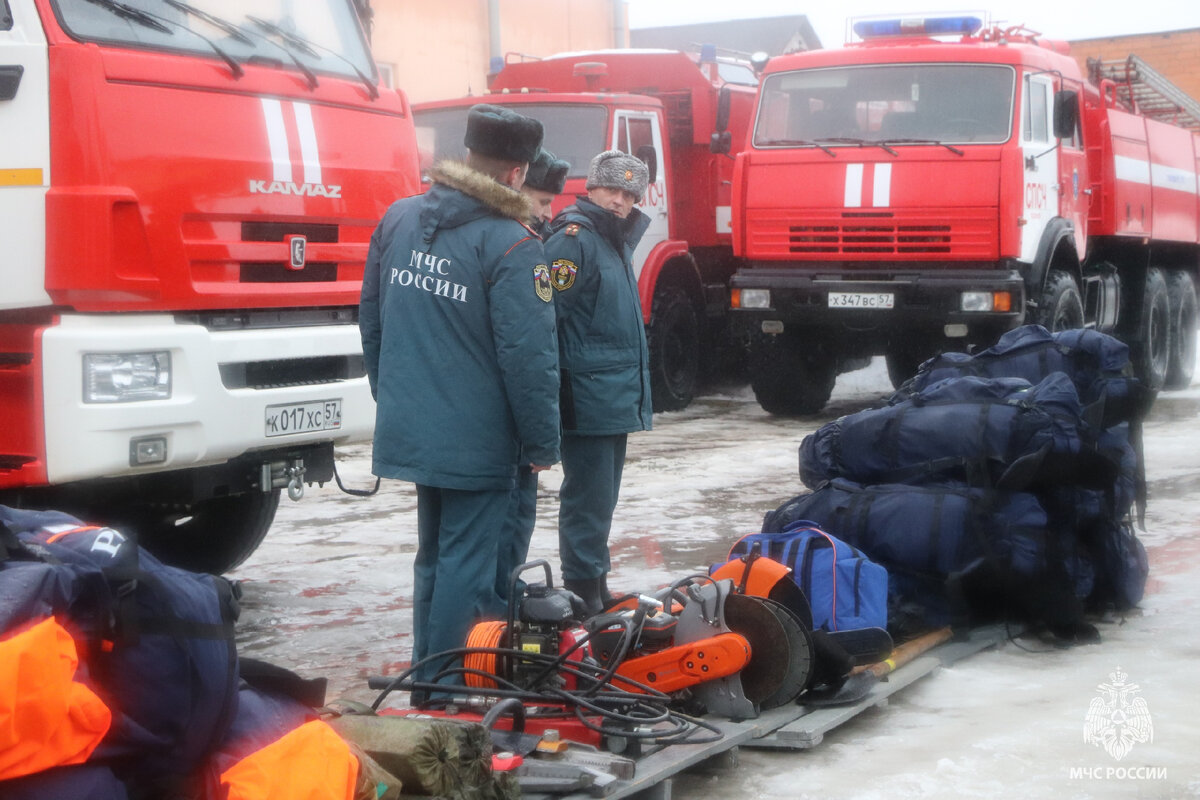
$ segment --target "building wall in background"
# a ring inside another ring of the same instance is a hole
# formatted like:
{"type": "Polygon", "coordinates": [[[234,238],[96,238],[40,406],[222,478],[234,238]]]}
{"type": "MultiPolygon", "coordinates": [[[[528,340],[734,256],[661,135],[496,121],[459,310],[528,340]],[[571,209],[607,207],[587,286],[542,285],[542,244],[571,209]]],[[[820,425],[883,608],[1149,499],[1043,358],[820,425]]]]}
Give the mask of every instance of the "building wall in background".
{"type": "Polygon", "coordinates": [[[1165,32],[1070,41],[1071,51],[1086,76],[1088,58],[1101,58],[1106,61],[1122,61],[1131,54],[1136,55],[1194,99],[1200,101],[1200,35],[1200,28],[1165,32]]]}
{"type": "MultiPolygon", "coordinates": [[[[491,54],[489,0],[436,0],[422,4],[408,0],[373,0],[372,47],[376,61],[392,72],[394,88],[403,89],[411,101],[417,102],[486,93],[486,78],[491,54]]],[[[500,54],[514,52],[541,57],[564,51],[603,49],[628,46],[628,23],[624,0],[496,0],[499,11],[500,54]]]]}

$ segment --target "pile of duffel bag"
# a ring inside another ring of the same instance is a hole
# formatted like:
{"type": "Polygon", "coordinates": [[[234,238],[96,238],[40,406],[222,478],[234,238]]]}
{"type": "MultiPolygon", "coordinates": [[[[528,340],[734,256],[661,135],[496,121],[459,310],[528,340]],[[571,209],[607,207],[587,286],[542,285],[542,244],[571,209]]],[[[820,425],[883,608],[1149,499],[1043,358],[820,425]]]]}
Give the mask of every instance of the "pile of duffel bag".
{"type": "Polygon", "coordinates": [[[199,800],[345,800],[399,796],[399,786],[388,793],[368,762],[313,712],[324,701],[324,680],[304,681],[286,671],[238,658],[233,628],[239,609],[233,585],[224,578],[184,571],[164,564],[117,530],[86,525],[62,512],[23,511],[0,505],[0,796],[8,800],[63,798],[82,800],[194,799],[199,800]]]}
{"type": "Polygon", "coordinates": [[[1132,509],[1141,517],[1145,496],[1139,427],[1155,396],[1132,375],[1126,344],[1090,329],[1051,333],[1037,325],[1008,331],[995,346],[975,354],[947,353],[930,360],[881,407],[842,417],[805,438],[800,447],[800,477],[814,491],[795,497],[765,516],[763,532],[778,532],[804,519],[855,547],[889,571],[889,629],[902,636],[930,627],[1004,617],[1041,624],[1063,640],[1091,640],[1096,632],[1084,619],[1086,613],[1128,609],[1140,601],[1148,570],[1145,552],[1132,529],[1132,509]]]}

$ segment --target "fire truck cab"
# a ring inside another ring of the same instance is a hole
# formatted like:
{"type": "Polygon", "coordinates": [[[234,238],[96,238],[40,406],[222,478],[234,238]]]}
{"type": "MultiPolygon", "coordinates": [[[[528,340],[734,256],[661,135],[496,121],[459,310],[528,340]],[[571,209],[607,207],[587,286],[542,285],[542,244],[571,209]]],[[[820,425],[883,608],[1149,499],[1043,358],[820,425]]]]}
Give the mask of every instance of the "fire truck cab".
{"type": "Polygon", "coordinates": [[[508,62],[490,78],[488,95],[416,104],[414,112],[419,145],[426,167],[436,159],[462,157],[466,113],[472,104],[483,102],[507,106],[543,122],[545,147],[571,164],[565,189],[552,206],[556,214],[584,193],[590,159],[606,149],[618,149],[642,158],[650,168],[650,185],[639,207],[652,220],[633,257],[650,351],[651,388],[655,412],[686,408],[703,378],[722,372],[724,361],[740,361],[745,345],[730,335],[728,282],[736,267],[730,240],[730,187],[735,154],[740,149],[753,105],[756,76],[747,61],[719,55],[712,47],[695,54],[663,50],[621,50],[568,53],[537,60],[510,53],[508,62]]]}
{"type": "Polygon", "coordinates": [[[772,58],[762,75],[757,112],[735,171],[733,207],[734,249],[746,262],[733,278],[735,315],[752,333],[751,382],[762,407],[777,414],[814,413],[825,405],[838,373],[863,365],[869,356],[885,354],[893,383],[903,381],[926,358],[942,350],[986,346],[1011,327],[1033,321],[1052,329],[1087,326],[1117,334],[1131,345],[1142,376],[1154,387],[1187,385],[1196,359],[1195,281],[1197,266],[1197,137],[1187,130],[1140,114],[1123,103],[1113,82],[1088,83],[1063,45],[1021,28],[995,29],[974,17],[919,20],[877,20],[855,23],[862,41],[840,48],[772,58]]]}
{"type": "Polygon", "coordinates": [[[370,235],[389,204],[420,185],[411,115],[403,95],[382,88],[354,5],[348,0],[189,0],[7,0],[0,25],[0,236],[6,248],[0,278],[0,504],[62,509],[90,521],[124,528],[172,563],[219,573],[252,553],[272,522],[282,489],[297,498],[306,484],[332,479],[334,445],[369,440],[375,418],[357,329],[357,305],[370,235]]]}

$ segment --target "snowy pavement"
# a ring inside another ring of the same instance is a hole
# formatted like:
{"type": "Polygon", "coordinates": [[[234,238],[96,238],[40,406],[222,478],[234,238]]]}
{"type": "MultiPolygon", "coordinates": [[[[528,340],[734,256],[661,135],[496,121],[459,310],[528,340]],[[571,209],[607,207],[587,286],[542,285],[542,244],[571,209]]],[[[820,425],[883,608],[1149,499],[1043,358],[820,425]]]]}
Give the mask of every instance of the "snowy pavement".
{"type": "MultiPolygon", "coordinates": [[[[739,767],[677,777],[674,797],[847,798],[990,797],[1051,798],[1200,797],[1200,692],[1193,671],[1200,662],[1200,388],[1197,382],[1187,391],[1161,393],[1146,427],[1146,456],[1150,498],[1143,540],[1150,554],[1151,574],[1146,597],[1137,612],[1101,624],[1102,644],[1064,650],[1026,639],[977,655],[920,682],[827,736],[815,750],[795,753],[741,749],[739,767]],[[1084,738],[1084,723],[1100,684],[1135,684],[1153,722],[1153,740],[1135,745],[1119,759],[1084,738]]],[[[386,481],[376,497],[358,500],[332,486],[310,490],[302,502],[281,504],[275,526],[258,552],[231,576],[242,581],[244,610],[238,633],[242,652],[330,679],[330,695],[370,701],[366,676],[397,673],[410,655],[412,566],[416,537],[415,495],[410,485],[386,481]]],[[[804,489],[797,476],[797,448],[803,436],[837,416],[881,403],[891,391],[879,360],[866,370],[841,376],[830,405],[818,419],[790,420],[770,417],[757,406],[749,389],[741,386],[704,396],[683,412],[655,416],[655,431],[633,435],[611,541],[614,589],[652,589],[721,560],[736,537],[759,530],[763,514],[804,489]]],[[[557,494],[561,472],[543,473],[531,558],[545,558],[557,566],[557,494]]],[[[368,446],[339,451],[341,479],[353,488],[370,486],[368,446]]]]}

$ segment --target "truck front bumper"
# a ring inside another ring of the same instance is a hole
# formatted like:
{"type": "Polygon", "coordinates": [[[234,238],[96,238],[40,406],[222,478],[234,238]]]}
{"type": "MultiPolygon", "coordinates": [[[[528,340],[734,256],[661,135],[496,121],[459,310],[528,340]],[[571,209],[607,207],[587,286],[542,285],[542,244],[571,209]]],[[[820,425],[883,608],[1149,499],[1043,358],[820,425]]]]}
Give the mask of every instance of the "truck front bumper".
{"type": "Polygon", "coordinates": [[[938,336],[978,343],[993,341],[998,335],[1025,322],[1025,285],[1017,270],[984,270],[875,274],[863,276],[807,269],[773,267],[743,269],[734,275],[730,284],[741,301],[733,310],[734,323],[751,332],[781,333],[785,330],[853,331],[861,342],[891,341],[895,335],[938,336]],[[992,295],[998,302],[989,310],[964,310],[964,293],[976,300],[992,295]],[[765,305],[747,306],[746,301],[763,303],[762,289],[770,293],[765,305]],[[863,305],[853,305],[857,298],[863,305]]]}

